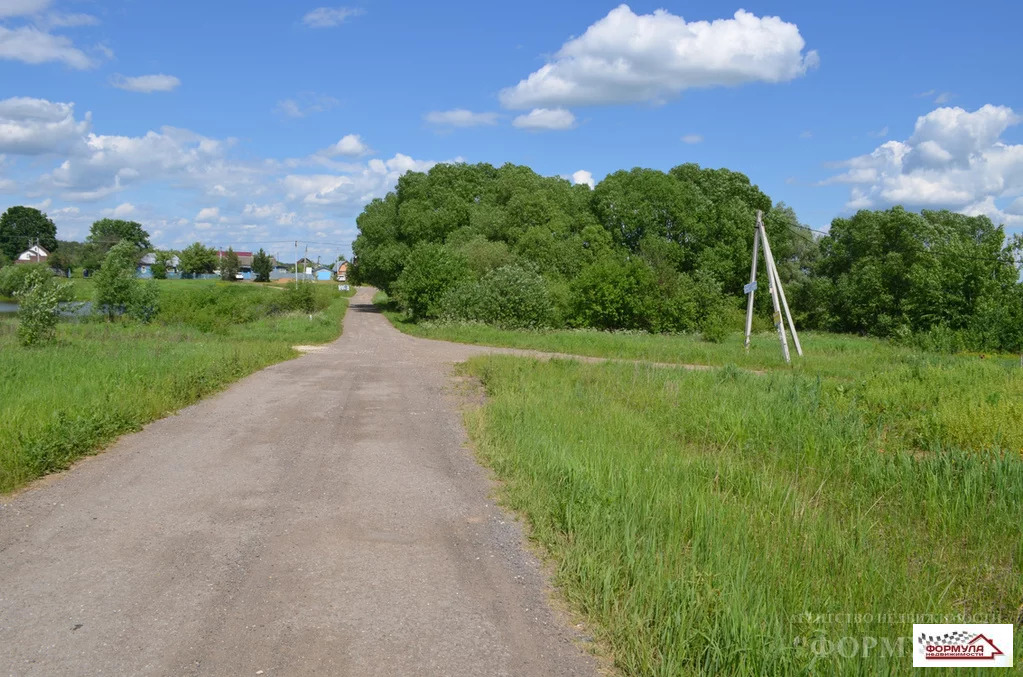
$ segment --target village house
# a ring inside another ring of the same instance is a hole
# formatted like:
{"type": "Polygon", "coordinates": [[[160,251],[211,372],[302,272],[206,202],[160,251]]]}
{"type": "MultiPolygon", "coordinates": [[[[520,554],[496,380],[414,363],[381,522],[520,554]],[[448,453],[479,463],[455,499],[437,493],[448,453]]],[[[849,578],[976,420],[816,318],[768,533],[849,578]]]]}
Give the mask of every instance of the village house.
{"type": "Polygon", "coordinates": [[[14,263],[18,264],[27,263],[41,263],[46,262],[49,257],[50,253],[40,245],[36,244],[18,255],[14,263]]]}
{"type": "MultiPolygon", "coordinates": [[[[139,277],[152,277],[152,267],[157,263],[157,255],[153,251],[144,255],[140,260],[136,271],[139,277]]],[[[177,273],[180,265],[180,258],[176,255],[172,255],[166,262],[166,272],[169,274],[177,273]]]]}

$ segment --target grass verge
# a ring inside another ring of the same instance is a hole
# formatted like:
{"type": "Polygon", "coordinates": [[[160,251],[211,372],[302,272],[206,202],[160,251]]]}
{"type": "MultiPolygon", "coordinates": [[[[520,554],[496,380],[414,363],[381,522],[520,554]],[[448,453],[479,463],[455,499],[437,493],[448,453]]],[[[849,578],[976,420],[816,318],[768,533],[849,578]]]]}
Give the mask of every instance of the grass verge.
{"type": "Polygon", "coordinates": [[[38,348],[23,348],[15,338],[16,319],[0,318],[0,492],[9,491],[47,473],[63,469],[79,457],[107,445],[117,437],[194,402],[263,367],[297,356],[292,345],[328,342],[339,336],[348,298],[325,284],[315,287],[313,312],[285,312],[280,305],[286,291],[252,284],[160,280],[162,311],[154,324],[88,322],[60,324],[57,344],[38,348]]]}
{"type": "Polygon", "coordinates": [[[489,398],[483,407],[467,414],[467,424],[479,454],[501,479],[503,500],[532,523],[532,536],[553,559],[557,580],[573,608],[582,613],[620,669],[628,675],[908,674],[912,669],[911,624],[965,616],[977,622],[1016,622],[1016,665],[1023,655],[1023,520],[1023,464],[1019,426],[1023,371],[984,361],[906,365],[877,373],[855,362],[837,371],[862,374],[856,381],[787,371],[757,376],[731,367],[701,373],[612,363],[598,365],[494,356],[474,358],[462,368],[482,381],[489,398]]]}

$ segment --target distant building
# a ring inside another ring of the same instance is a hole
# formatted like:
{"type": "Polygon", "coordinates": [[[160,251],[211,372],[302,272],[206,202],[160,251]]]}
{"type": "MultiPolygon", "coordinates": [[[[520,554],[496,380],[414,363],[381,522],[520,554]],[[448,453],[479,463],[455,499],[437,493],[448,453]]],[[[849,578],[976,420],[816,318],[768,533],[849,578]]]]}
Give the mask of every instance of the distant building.
{"type": "MultiPolygon", "coordinates": [[[[152,268],[157,262],[157,256],[155,252],[151,252],[144,255],[139,261],[137,268],[137,275],[141,277],[152,277],[152,268]]],[[[177,273],[180,265],[180,260],[178,256],[172,255],[166,262],[166,272],[169,274],[177,273]]]]}
{"type": "Polygon", "coordinates": [[[336,263],[332,268],[332,269],[338,282],[347,282],[348,263],[343,261],[342,262],[336,263]]]}
{"type": "Polygon", "coordinates": [[[321,281],[328,281],[332,279],[333,274],[330,268],[324,267],[319,267],[314,273],[316,280],[321,281]]]}
{"type": "Polygon", "coordinates": [[[18,264],[27,263],[45,263],[51,253],[40,245],[36,244],[18,255],[14,263],[18,264]]]}

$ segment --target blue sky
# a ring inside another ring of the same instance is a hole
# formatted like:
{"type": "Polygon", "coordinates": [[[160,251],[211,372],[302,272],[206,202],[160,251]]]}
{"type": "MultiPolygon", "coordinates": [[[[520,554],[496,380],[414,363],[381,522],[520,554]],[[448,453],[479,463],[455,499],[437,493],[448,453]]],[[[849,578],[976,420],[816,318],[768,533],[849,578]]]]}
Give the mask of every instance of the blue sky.
{"type": "Polygon", "coordinates": [[[82,239],[95,218],[118,216],[143,222],[157,245],[178,248],[198,239],[208,245],[287,252],[286,244],[300,239],[315,255],[349,254],[358,212],[370,198],[385,195],[401,172],[451,160],[524,163],[544,174],[598,180],[611,171],[638,166],[666,169],[687,161],[745,172],[774,199],[792,205],[805,223],[819,228],[859,207],[941,207],[990,215],[1012,232],[1023,230],[1023,105],[1019,70],[1023,54],[1017,35],[1023,4],[1002,2],[742,2],[633,2],[402,3],[377,0],[345,5],[255,2],[0,0],[0,206],[31,203],[55,219],[61,238],[82,239]]]}

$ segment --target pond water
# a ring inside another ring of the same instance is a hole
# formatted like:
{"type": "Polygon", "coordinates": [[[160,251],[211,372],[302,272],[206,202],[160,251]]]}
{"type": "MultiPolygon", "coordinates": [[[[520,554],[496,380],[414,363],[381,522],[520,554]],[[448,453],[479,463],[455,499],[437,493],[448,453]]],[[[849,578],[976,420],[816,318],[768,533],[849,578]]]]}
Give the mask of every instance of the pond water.
{"type": "Polygon", "coordinates": [[[0,301],[0,314],[12,313],[16,313],[18,309],[18,305],[14,303],[0,301]]]}

